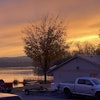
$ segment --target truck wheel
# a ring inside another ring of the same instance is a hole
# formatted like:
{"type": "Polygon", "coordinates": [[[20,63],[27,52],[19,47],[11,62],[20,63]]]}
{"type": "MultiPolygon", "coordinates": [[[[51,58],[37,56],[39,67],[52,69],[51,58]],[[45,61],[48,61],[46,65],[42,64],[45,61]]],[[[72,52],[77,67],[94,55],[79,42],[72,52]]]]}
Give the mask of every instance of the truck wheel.
{"type": "Polygon", "coordinates": [[[66,89],[65,87],[64,92],[65,96],[69,99],[73,98],[72,97],[72,94],[69,89],[66,89]]]}
{"type": "Polygon", "coordinates": [[[97,93],[96,95],[96,99],[94,100],[100,100],[100,93],[97,93]]]}
{"type": "Polygon", "coordinates": [[[25,95],[29,95],[29,90],[25,90],[25,95]]]}

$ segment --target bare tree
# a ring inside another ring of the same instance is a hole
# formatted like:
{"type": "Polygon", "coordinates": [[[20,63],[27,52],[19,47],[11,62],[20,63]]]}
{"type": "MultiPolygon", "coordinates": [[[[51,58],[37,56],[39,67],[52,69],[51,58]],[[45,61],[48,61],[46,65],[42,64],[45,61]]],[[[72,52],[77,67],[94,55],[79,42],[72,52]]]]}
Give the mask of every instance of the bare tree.
{"type": "Polygon", "coordinates": [[[88,55],[95,55],[95,46],[92,44],[88,42],[85,42],[84,45],[84,53],[88,55]]]}
{"type": "Polygon", "coordinates": [[[92,44],[88,42],[81,43],[79,42],[77,43],[76,44],[77,50],[73,51],[74,56],[76,54],[90,55],[94,55],[95,53],[95,46],[92,44]]]}
{"type": "Polygon", "coordinates": [[[95,53],[96,51],[96,55],[100,55],[100,44],[98,44],[98,48],[97,46],[95,53]]]}
{"type": "MultiPolygon", "coordinates": [[[[96,49],[96,55],[100,55],[100,43],[99,43],[96,49]]],[[[100,37],[100,32],[98,35],[99,39],[100,37]]],[[[99,31],[100,31],[100,30],[99,29],[99,31]]]]}
{"type": "Polygon", "coordinates": [[[63,22],[58,16],[54,17],[45,16],[38,24],[33,24],[29,26],[29,27],[24,30],[24,34],[25,34],[24,40],[25,46],[24,45],[26,55],[34,60],[37,64],[37,65],[43,69],[44,76],[44,80],[46,84],[46,73],[49,68],[52,64],[53,63],[59,59],[64,58],[66,55],[67,50],[69,47],[67,42],[66,44],[66,37],[67,35],[64,23],[63,22]]]}

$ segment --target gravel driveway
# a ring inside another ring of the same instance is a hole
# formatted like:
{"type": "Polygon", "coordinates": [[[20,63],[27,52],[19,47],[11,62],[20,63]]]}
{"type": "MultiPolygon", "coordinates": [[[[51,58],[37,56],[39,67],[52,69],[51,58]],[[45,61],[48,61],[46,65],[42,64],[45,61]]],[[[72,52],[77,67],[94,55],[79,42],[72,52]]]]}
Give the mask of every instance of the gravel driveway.
{"type": "MultiPolygon", "coordinates": [[[[23,91],[17,91],[17,92],[15,92],[15,94],[18,94],[19,96],[21,96],[22,100],[86,100],[86,99],[77,98],[75,97],[73,99],[68,99],[64,96],[65,95],[59,92],[42,92],[42,93],[40,93],[38,92],[38,93],[35,92],[35,93],[32,93],[30,95],[25,95],[23,91]]],[[[89,100],[91,100],[89,99],[89,100]]],[[[14,92],[13,92],[14,93],[14,92]]]]}

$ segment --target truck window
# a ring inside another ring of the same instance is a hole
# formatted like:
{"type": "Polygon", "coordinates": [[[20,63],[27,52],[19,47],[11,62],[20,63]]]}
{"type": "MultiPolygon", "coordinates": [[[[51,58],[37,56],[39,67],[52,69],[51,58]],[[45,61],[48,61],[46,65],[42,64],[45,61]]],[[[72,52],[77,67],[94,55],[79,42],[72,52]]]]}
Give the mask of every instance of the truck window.
{"type": "Polygon", "coordinates": [[[93,85],[89,80],[85,80],[85,84],[88,85],[93,85]]]}
{"type": "Polygon", "coordinates": [[[92,80],[96,85],[100,85],[100,79],[94,79],[92,80]]]}
{"type": "Polygon", "coordinates": [[[85,84],[85,81],[83,79],[79,79],[78,82],[78,84],[85,84]]]}
{"type": "Polygon", "coordinates": [[[78,84],[90,85],[94,85],[88,80],[82,79],[79,79],[78,82],[78,84]]]}

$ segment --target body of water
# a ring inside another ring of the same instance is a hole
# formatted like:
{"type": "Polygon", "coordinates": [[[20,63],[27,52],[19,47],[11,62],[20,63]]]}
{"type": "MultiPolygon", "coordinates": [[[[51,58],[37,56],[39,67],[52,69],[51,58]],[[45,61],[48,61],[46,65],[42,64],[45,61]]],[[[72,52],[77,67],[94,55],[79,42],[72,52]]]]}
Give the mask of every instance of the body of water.
{"type": "Polygon", "coordinates": [[[14,82],[12,81],[17,80],[21,82],[24,80],[22,79],[26,79],[29,78],[27,79],[34,77],[33,68],[34,67],[24,67],[26,68],[20,67],[9,67],[5,68],[0,68],[0,79],[2,79],[6,82],[14,82]]]}
{"type": "MultiPolygon", "coordinates": [[[[25,68],[21,67],[14,67],[0,68],[0,79],[2,79],[6,82],[13,82],[14,80],[18,80],[19,82],[23,82],[24,79],[33,80],[43,80],[44,78],[44,76],[37,76],[35,75],[33,70],[34,68],[30,66],[31,67],[23,67],[25,68]]],[[[53,77],[49,76],[48,77],[47,76],[48,80],[53,80],[53,77]]],[[[17,86],[22,86],[22,84],[21,84],[17,86]]]]}

